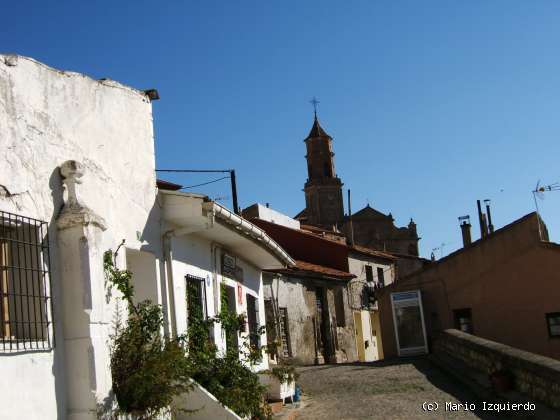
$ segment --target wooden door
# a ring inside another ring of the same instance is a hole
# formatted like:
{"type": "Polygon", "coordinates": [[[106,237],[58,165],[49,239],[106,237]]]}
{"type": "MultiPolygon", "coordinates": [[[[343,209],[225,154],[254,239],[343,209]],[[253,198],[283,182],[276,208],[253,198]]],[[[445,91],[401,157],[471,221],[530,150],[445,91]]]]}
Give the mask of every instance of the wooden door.
{"type": "Polygon", "coordinates": [[[363,333],[361,312],[358,311],[353,312],[355,330],[356,334],[356,344],[358,355],[358,359],[361,363],[365,361],[365,349],[363,333]]]}

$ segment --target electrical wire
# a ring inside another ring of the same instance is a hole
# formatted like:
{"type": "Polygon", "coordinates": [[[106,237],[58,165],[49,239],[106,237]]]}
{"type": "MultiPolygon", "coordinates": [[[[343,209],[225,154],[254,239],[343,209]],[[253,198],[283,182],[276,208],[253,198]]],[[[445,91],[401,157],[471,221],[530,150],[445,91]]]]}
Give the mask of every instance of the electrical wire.
{"type": "Polygon", "coordinates": [[[228,176],[223,176],[225,177],[218,178],[214,180],[203,183],[198,184],[189,186],[182,187],[181,189],[189,189],[210,184],[221,181],[222,180],[231,178],[228,176]]]}

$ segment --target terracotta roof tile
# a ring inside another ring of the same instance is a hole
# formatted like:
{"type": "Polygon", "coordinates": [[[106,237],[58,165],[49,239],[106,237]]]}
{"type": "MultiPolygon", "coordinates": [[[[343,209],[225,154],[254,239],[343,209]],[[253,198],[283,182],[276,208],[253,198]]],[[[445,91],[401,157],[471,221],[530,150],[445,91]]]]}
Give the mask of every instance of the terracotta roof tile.
{"type": "Polygon", "coordinates": [[[349,280],[356,277],[356,276],[350,273],[332,268],[303,261],[299,260],[295,260],[296,264],[295,267],[285,269],[273,270],[269,270],[275,272],[289,274],[295,274],[303,272],[307,273],[325,275],[323,276],[334,277],[343,280],[349,280]]]}
{"type": "Polygon", "coordinates": [[[365,247],[357,245],[353,245],[355,246],[349,246],[350,250],[353,250],[362,253],[383,258],[392,260],[396,260],[397,258],[396,256],[392,255],[389,253],[380,251],[365,247]]]}

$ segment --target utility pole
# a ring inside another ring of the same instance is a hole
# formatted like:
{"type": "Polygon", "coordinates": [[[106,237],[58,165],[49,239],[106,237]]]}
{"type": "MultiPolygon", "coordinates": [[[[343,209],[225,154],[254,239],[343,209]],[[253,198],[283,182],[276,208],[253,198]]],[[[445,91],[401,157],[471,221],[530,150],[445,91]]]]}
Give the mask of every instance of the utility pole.
{"type": "Polygon", "coordinates": [[[233,168],[230,172],[231,185],[232,195],[233,208],[234,212],[235,213],[239,215],[240,213],[238,205],[237,191],[236,182],[235,171],[233,168]]]}

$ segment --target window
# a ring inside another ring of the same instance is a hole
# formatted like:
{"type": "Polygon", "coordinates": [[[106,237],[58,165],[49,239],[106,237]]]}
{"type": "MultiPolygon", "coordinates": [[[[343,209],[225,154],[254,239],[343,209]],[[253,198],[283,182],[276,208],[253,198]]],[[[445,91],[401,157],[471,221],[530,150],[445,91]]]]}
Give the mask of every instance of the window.
{"type": "Polygon", "coordinates": [[[372,266],[367,265],[365,266],[366,276],[366,281],[371,282],[373,281],[373,271],[372,266]]]}
{"type": "Polygon", "coordinates": [[[553,337],[560,338],[560,312],[555,312],[553,313],[547,313],[546,316],[547,325],[548,329],[549,337],[553,337]]]}
{"type": "Polygon", "coordinates": [[[51,311],[48,232],[46,222],[5,212],[0,211],[0,337],[2,350],[11,351],[16,351],[42,349],[49,349],[53,347],[50,315],[51,311]]]}
{"type": "MultiPolygon", "coordinates": [[[[237,315],[236,300],[236,292],[234,287],[228,286],[222,283],[221,290],[221,310],[227,310],[231,314],[237,315]]],[[[226,332],[226,347],[227,351],[238,351],[239,347],[238,335],[237,331],[229,328],[226,332]]]]}
{"type": "Polygon", "coordinates": [[[453,311],[454,314],[455,328],[461,331],[466,333],[473,334],[472,314],[470,308],[466,308],[462,309],[458,309],[453,311]]]}
{"type": "Polygon", "coordinates": [[[381,267],[377,267],[377,271],[378,283],[380,286],[384,286],[385,284],[384,273],[384,269],[381,267]]]}
{"type": "Polygon", "coordinates": [[[250,345],[255,348],[260,347],[260,338],[258,320],[258,310],[257,299],[253,296],[248,294],[246,295],[247,307],[247,318],[249,330],[249,335],[250,345]]]}
{"type": "Polygon", "coordinates": [[[186,282],[187,304],[188,318],[189,322],[195,319],[205,319],[207,315],[205,278],[189,275],[185,275],[186,282]]]}
{"type": "Polygon", "coordinates": [[[288,308],[282,307],[279,310],[279,326],[281,341],[281,349],[283,357],[291,357],[289,334],[289,329],[287,309],[288,308]]]}

